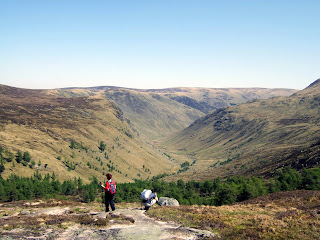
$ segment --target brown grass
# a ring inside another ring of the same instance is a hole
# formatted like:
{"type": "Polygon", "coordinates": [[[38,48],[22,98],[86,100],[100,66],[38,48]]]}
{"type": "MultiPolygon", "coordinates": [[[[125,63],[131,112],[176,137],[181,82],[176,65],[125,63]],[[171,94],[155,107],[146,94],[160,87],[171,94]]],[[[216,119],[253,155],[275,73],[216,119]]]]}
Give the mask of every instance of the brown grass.
{"type": "Polygon", "coordinates": [[[171,136],[163,144],[169,153],[174,152],[197,160],[195,164],[186,172],[168,177],[167,180],[174,181],[181,179],[186,180],[192,178],[198,181],[208,180],[219,176],[226,177],[234,175],[257,176],[263,175],[268,177],[272,176],[275,170],[288,166],[298,169],[306,167],[318,166],[320,146],[318,140],[320,136],[319,117],[319,101],[320,91],[315,90],[313,94],[295,96],[253,101],[243,104],[220,109],[198,120],[182,131],[171,136]],[[219,163],[228,162],[225,164],[219,163]]]}
{"type": "Polygon", "coordinates": [[[144,178],[151,177],[170,170],[174,164],[154,149],[144,143],[135,131],[124,118],[123,113],[117,106],[102,95],[92,93],[85,97],[72,94],[68,97],[56,96],[50,91],[20,89],[7,87],[0,85],[0,138],[1,146],[15,154],[19,150],[23,152],[28,151],[37,165],[24,166],[15,162],[5,162],[5,170],[2,174],[2,178],[7,178],[13,173],[19,176],[30,177],[38,170],[43,175],[54,172],[60,181],[81,177],[86,184],[96,175],[99,181],[104,181],[105,175],[109,170],[108,164],[113,164],[115,168],[113,172],[114,178],[117,182],[129,182],[139,177],[144,178]],[[71,140],[81,143],[86,149],[70,149],[71,140]],[[98,147],[101,140],[107,144],[105,152],[101,153],[98,147]],[[146,175],[143,166],[151,170],[146,175]],[[76,167],[70,170],[70,163],[76,167]]]}
{"type": "Polygon", "coordinates": [[[24,200],[8,202],[4,202],[0,204],[0,207],[3,208],[17,207],[24,208],[35,208],[33,207],[42,208],[50,207],[63,206],[79,206],[81,203],[74,201],[67,200],[49,199],[41,200],[43,199],[36,199],[34,200],[24,200]]]}
{"type": "Polygon", "coordinates": [[[189,226],[208,230],[220,233],[223,239],[309,239],[320,239],[320,191],[294,191],[296,192],[277,193],[244,203],[236,204],[229,206],[213,207],[215,206],[191,206],[169,207],[161,207],[153,208],[148,211],[148,215],[162,220],[177,222],[185,226],[189,226]]]}
{"type": "Polygon", "coordinates": [[[3,230],[8,230],[18,228],[37,229],[42,228],[49,225],[61,225],[67,223],[77,223],[82,225],[99,226],[105,226],[109,225],[110,220],[115,219],[119,221],[128,223],[133,221],[130,219],[122,218],[119,220],[120,217],[111,217],[110,219],[100,218],[93,218],[90,214],[71,215],[67,214],[59,215],[47,215],[43,214],[38,216],[15,216],[7,218],[0,218],[0,224],[3,230]]]}

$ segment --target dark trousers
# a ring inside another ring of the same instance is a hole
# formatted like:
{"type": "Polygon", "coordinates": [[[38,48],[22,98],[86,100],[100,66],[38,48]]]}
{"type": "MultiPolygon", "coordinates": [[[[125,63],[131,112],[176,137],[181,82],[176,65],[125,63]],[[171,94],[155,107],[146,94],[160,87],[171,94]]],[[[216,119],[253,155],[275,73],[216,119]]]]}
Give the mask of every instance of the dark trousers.
{"type": "Polygon", "coordinates": [[[114,195],[114,194],[109,193],[111,192],[106,192],[105,197],[105,202],[106,212],[109,212],[109,204],[113,212],[115,210],[115,206],[113,201],[114,195]]]}

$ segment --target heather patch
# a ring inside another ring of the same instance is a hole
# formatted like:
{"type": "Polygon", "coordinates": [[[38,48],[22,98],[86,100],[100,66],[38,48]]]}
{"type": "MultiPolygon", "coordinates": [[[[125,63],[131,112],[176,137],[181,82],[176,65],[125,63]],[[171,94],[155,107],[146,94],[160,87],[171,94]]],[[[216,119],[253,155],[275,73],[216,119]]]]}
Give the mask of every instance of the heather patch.
{"type": "Polygon", "coordinates": [[[320,191],[294,191],[296,192],[277,193],[244,203],[217,207],[211,206],[191,206],[169,207],[159,207],[148,210],[148,215],[164,221],[173,221],[186,226],[190,226],[221,233],[221,238],[230,239],[320,239],[320,191]]]}

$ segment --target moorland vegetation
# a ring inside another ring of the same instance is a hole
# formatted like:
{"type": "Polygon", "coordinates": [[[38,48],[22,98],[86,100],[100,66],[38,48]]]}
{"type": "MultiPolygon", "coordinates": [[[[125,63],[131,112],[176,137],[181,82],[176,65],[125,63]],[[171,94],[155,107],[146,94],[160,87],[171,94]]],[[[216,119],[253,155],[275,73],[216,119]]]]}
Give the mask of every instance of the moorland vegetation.
{"type": "MultiPolygon", "coordinates": [[[[155,190],[159,196],[175,197],[183,206],[179,208],[152,208],[149,214],[155,217],[218,232],[225,239],[311,239],[319,236],[319,192],[320,184],[319,153],[319,103],[320,79],[306,89],[291,96],[256,101],[255,91],[270,96],[276,92],[261,91],[257,89],[247,90],[172,89],[147,91],[104,87],[83,89],[35,90],[18,89],[0,85],[0,201],[13,204],[31,199],[68,199],[86,203],[103,201],[103,193],[99,181],[107,171],[112,173],[117,181],[117,192],[115,200],[118,204],[126,202],[140,202],[140,192],[147,188],[155,190]],[[191,123],[189,127],[168,138],[162,145],[158,139],[183,129],[191,123]],[[282,196],[282,200],[275,203],[276,196],[282,196]],[[305,208],[296,200],[301,198],[305,208]],[[293,204],[287,206],[286,199],[293,204]]],[[[281,95],[285,96],[292,91],[283,90],[281,95]]]]}
{"type": "Polygon", "coordinates": [[[235,203],[231,205],[225,205],[217,207],[213,206],[185,205],[178,207],[159,207],[151,208],[146,214],[162,221],[172,221],[180,224],[183,226],[189,226],[208,230],[217,234],[218,237],[212,239],[222,239],[241,240],[245,239],[266,240],[286,240],[290,239],[295,240],[301,240],[320,239],[320,212],[319,208],[320,200],[320,191],[301,190],[295,191],[278,192],[256,198],[239,203],[235,203]]]}
{"type": "Polygon", "coordinates": [[[206,180],[215,176],[226,177],[234,175],[272,177],[276,170],[287,166],[296,169],[300,169],[319,166],[320,160],[320,89],[320,78],[307,88],[287,97],[279,97],[263,100],[255,100],[242,104],[218,109],[197,120],[187,128],[170,136],[164,143],[168,153],[174,157],[181,156],[188,156],[191,161],[197,160],[188,170],[178,175],[169,176],[168,180],[192,178],[198,180],[206,180]]]}

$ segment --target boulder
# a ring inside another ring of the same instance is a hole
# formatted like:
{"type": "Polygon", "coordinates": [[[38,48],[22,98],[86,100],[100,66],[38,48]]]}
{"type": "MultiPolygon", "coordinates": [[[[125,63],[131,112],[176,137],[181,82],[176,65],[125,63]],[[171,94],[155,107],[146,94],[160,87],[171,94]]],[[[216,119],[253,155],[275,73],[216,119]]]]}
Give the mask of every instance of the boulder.
{"type": "Polygon", "coordinates": [[[176,199],[172,198],[164,197],[160,197],[158,201],[158,204],[161,206],[179,206],[179,202],[176,199]]]}

